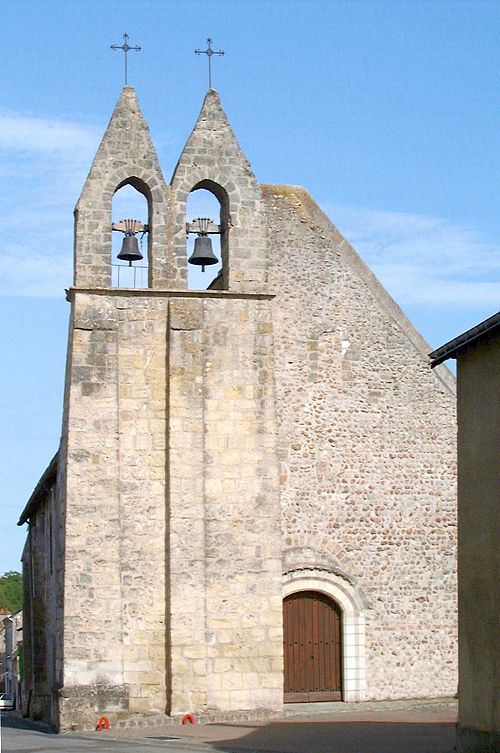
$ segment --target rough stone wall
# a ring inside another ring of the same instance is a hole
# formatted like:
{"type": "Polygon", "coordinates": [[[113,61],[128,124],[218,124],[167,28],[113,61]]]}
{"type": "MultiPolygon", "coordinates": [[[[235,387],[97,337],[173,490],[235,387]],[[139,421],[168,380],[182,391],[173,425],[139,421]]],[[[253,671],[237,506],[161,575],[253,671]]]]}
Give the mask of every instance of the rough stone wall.
{"type": "Polygon", "coordinates": [[[366,698],[376,699],[448,695],[456,692],[456,603],[455,558],[456,536],[455,458],[456,439],[453,381],[448,371],[430,372],[426,345],[352,249],[302,188],[266,186],[264,192],[268,216],[271,251],[270,288],[277,293],[274,305],[277,401],[284,556],[291,550],[303,551],[302,567],[318,565],[326,554],[366,597],[370,606],[366,613],[366,698]]]}

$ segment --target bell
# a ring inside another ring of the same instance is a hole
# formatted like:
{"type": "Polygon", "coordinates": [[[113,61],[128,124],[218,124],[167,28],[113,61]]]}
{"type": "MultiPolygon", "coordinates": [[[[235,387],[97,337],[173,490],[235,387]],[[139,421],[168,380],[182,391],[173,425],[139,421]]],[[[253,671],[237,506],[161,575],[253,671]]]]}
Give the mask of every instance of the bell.
{"type": "Polygon", "coordinates": [[[209,266],[218,263],[218,259],[213,252],[211,239],[206,235],[203,235],[196,237],[193,252],[187,263],[203,267],[201,272],[205,272],[205,266],[209,266]]]}
{"type": "Polygon", "coordinates": [[[134,235],[125,235],[120,253],[118,254],[117,258],[129,262],[130,267],[134,261],[139,261],[143,259],[143,256],[140,251],[137,239],[134,235]]]}

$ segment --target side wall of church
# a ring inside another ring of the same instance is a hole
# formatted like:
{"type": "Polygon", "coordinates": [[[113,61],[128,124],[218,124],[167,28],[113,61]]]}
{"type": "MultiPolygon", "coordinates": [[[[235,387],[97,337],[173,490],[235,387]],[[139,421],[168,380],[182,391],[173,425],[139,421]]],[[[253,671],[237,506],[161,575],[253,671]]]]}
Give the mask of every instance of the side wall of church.
{"type": "Polygon", "coordinates": [[[366,643],[360,650],[357,680],[367,699],[381,699],[451,695],[456,692],[456,524],[455,459],[456,437],[453,380],[448,371],[430,372],[426,344],[348,244],[303,189],[279,186],[264,186],[272,248],[270,286],[277,294],[274,306],[277,399],[284,562],[284,570],[319,567],[335,572],[351,584],[365,603],[366,643]]]}
{"type": "Polygon", "coordinates": [[[44,719],[58,727],[58,689],[60,676],[62,603],[61,578],[62,559],[60,555],[62,541],[61,514],[54,475],[50,482],[46,483],[38,501],[36,509],[30,516],[28,538],[23,553],[23,654],[24,668],[23,691],[23,713],[35,719],[44,719]]]}

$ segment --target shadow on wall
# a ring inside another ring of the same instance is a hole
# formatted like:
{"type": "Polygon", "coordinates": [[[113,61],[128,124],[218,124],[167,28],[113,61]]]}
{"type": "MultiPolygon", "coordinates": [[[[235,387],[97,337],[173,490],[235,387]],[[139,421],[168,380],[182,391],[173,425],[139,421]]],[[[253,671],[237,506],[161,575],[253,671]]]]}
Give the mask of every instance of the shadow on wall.
{"type": "Polygon", "coordinates": [[[58,736],[49,723],[41,721],[35,721],[31,719],[22,717],[18,712],[15,711],[11,712],[2,712],[1,717],[1,727],[6,728],[19,729],[37,732],[41,732],[46,734],[58,736]]]}

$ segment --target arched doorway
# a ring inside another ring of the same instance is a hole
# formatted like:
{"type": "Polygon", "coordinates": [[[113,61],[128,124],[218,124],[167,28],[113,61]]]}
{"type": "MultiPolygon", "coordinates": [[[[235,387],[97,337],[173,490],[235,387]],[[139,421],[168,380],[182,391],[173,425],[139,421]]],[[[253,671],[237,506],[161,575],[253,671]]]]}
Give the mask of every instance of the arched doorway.
{"type": "Polygon", "coordinates": [[[302,702],[337,701],[342,700],[342,652],[341,648],[342,620],[341,608],[331,599],[322,593],[314,591],[301,591],[287,595],[283,602],[284,660],[284,703],[302,702]]]}

